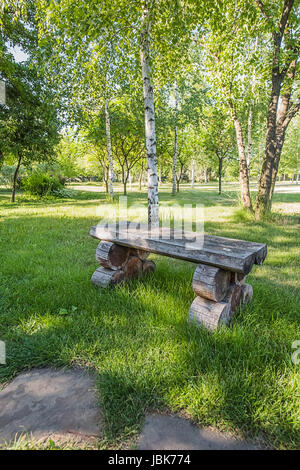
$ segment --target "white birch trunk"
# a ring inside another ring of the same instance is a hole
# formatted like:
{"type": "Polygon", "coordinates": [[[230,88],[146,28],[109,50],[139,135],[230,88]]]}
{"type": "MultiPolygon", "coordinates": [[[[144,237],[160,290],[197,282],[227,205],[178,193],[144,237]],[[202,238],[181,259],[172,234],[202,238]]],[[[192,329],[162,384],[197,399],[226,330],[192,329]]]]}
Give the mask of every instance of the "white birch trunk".
{"type": "Polygon", "coordinates": [[[173,177],[172,194],[176,196],[177,188],[177,162],[178,132],[177,122],[178,102],[178,95],[177,86],[176,84],[175,91],[175,114],[174,118],[175,122],[174,133],[174,143],[173,164],[173,177]]]}
{"type": "Polygon", "coordinates": [[[252,157],[252,114],[253,102],[251,102],[248,117],[248,137],[247,156],[247,160],[248,174],[250,174],[250,164],[252,157]]]}
{"type": "MultiPolygon", "coordinates": [[[[248,137],[247,156],[247,160],[248,174],[250,178],[250,165],[252,158],[252,122],[254,103],[254,97],[256,82],[256,76],[255,69],[253,74],[252,81],[252,98],[250,104],[249,112],[248,117],[248,137]]],[[[255,46],[254,48],[254,52],[256,52],[258,44],[258,38],[256,38],[255,46]]]]}
{"type": "Polygon", "coordinates": [[[148,0],[144,0],[143,4],[140,55],[142,72],[143,90],[144,101],[145,123],[145,134],[146,140],[147,162],[148,186],[148,221],[149,227],[155,227],[159,226],[158,184],[157,167],[156,142],[155,116],[154,107],[154,98],[153,89],[151,81],[150,64],[150,57],[149,53],[150,49],[150,13],[148,4],[149,4],[148,0]]]}
{"type": "Polygon", "coordinates": [[[107,99],[105,99],[105,113],[106,129],[106,133],[107,149],[109,165],[108,180],[108,188],[109,194],[113,199],[114,197],[113,182],[113,162],[112,147],[111,142],[110,123],[109,108],[107,99]]]}

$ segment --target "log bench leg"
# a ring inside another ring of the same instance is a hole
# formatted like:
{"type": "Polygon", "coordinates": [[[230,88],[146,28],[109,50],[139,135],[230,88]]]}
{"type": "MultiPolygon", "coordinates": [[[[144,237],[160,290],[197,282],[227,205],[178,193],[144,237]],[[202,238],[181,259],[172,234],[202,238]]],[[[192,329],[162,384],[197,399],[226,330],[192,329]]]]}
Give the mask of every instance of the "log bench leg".
{"type": "Polygon", "coordinates": [[[101,241],[96,250],[96,259],[100,265],[100,266],[92,275],[91,281],[98,286],[103,287],[112,287],[120,283],[128,281],[141,276],[145,276],[155,271],[156,266],[152,260],[148,260],[149,252],[121,246],[110,242],[101,241]]]}
{"type": "Polygon", "coordinates": [[[239,306],[251,301],[253,294],[253,290],[251,285],[245,283],[246,277],[238,273],[231,273],[222,269],[204,265],[198,265],[195,271],[193,279],[193,289],[197,296],[194,300],[189,310],[188,321],[195,322],[204,326],[211,330],[215,330],[222,324],[228,325],[235,311],[239,306]]]}

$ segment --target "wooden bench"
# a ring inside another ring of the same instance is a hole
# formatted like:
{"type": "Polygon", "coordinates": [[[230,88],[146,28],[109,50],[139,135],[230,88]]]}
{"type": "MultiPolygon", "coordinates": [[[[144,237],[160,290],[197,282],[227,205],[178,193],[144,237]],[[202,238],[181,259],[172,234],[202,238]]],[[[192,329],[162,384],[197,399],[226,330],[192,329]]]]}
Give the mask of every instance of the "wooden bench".
{"type": "Polygon", "coordinates": [[[90,231],[90,236],[101,240],[96,250],[96,259],[100,265],[91,278],[92,282],[101,287],[111,286],[155,271],[155,262],[146,258],[152,253],[198,263],[193,278],[193,289],[196,296],[190,308],[188,317],[190,321],[195,321],[213,330],[222,324],[229,324],[235,310],[241,305],[251,301],[253,293],[252,286],[246,283],[246,277],[254,264],[262,264],[267,254],[267,246],[263,244],[208,235],[204,234],[199,243],[194,233],[190,232],[182,233],[178,231],[162,228],[150,233],[146,228],[142,229],[140,225],[125,221],[118,223],[112,230],[107,224],[93,226],[90,231]]]}

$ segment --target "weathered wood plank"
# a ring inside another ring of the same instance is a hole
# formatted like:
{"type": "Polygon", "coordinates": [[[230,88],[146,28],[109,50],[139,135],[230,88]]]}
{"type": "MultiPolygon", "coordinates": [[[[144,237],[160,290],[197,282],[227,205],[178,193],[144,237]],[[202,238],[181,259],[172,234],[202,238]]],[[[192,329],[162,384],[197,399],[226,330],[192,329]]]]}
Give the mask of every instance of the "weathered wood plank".
{"type": "Polygon", "coordinates": [[[99,225],[91,228],[90,235],[95,238],[110,241],[121,245],[162,255],[176,258],[196,263],[209,265],[221,268],[225,270],[247,274],[251,271],[253,264],[262,263],[267,253],[267,248],[265,244],[261,244],[212,236],[204,234],[202,248],[190,249],[186,249],[186,242],[195,239],[195,234],[186,232],[184,239],[173,238],[178,236],[178,232],[170,232],[171,238],[167,239],[168,231],[161,229],[156,233],[150,235],[147,230],[137,230],[138,224],[130,228],[126,231],[126,226],[127,222],[116,226],[117,231],[108,229],[105,225],[99,225]]]}

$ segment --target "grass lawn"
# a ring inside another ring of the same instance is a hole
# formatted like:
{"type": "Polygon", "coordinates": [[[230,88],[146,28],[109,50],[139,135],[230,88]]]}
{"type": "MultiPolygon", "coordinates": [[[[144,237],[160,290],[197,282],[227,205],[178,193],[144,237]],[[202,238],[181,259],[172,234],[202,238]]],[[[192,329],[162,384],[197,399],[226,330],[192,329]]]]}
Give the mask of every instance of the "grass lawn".
{"type": "MultiPolygon", "coordinates": [[[[300,338],[300,193],[276,193],[274,200],[274,217],[268,222],[258,223],[237,208],[238,198],[235,186],[226,185],[223,196],[218,196],[215,187],[189,189],[185,186],[175,199],[177,204],[202,203],[205,207],[205,229],[207,233],[267,243],[268,255],[263,266],[254,267],[247,279],[254,289],[254,301],[236,316],[231,326],[212,333],[187,323],[187,314],[194,295],[191,283],[195,265],[189,263],[151,255],[157,265],[156,273],[148,279],[106,290],[91,285],[90,278],[97,265],[95,261],[96,241],[89,236],[89,227],[111,211],[111,205],[104,193],[78,192],[73,199],[34,201],[19,198],[15,204],[9,203],[9,192],[0,189],[0,339],[7,343],[7,365],[0,365],[0,388],[20,372],[30,368],[47,366],[88,367],[96,373],[105,427],[105,432],[99,446],[103,448],[134,445],[134,440],[141,427],[146,412],[161,411],[177,412],[189,417],[197,423],[231,431],[240,436],[261,439],[271,447],[292,449],[300,447],[300,425],[299,366],[292,362],[292,343],[300,338]]],[[[129,203],[147,204],[146,192],[129,192],[129,203]]],[[[160,202],[174,203],[169,187],[163,186],[160,195],[160,202]]]]}

